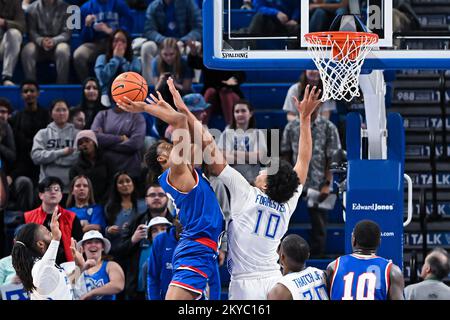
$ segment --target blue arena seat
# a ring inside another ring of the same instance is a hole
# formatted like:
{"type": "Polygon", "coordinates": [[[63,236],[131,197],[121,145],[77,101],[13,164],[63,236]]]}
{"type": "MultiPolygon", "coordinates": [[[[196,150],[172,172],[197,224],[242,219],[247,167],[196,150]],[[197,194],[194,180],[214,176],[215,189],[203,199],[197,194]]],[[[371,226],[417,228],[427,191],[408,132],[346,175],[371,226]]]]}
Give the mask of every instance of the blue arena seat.
{"type": "Polygon", "coordinates": [[[230,14],[231,20],[232,31],[235,31],[241,28],[244,28],[249,26],[252,19],[256,12],[255,10],[250,10],[232,9],[231,11],[225,10],[224,11],[224,29],[227,30],[228,28],[228,16],[230,11],[232,13],[230,14]]]}

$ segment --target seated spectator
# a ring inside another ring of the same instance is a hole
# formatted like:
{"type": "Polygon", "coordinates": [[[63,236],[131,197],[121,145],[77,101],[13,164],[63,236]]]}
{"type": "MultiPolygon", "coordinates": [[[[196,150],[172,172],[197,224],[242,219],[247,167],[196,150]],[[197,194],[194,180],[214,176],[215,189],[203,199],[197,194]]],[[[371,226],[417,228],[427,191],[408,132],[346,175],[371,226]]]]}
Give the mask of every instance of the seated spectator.
{"type": "MultiPolygon", "coordinates": [[[[147,261],[150,253],[152,241],[157,234],[164,232],[171,223],[165,217],[159,216],[151,217],[151,207],[147,212],[136,217],[129,226],[124,230],[120,244],[118,245],[117,254],[122,260],[127,260],[129,263],[126,275],[126,281],[125,294],[128,300],[145,300],[146,285],[145,281],[146,277],[144,276],[143,267],[147,261]]],[[[167,211],[167,199],[164,205],[159,205],[167,211]]]]}
{"type": "MultiPolygon", "coordinates": [[[[319,115],[319,109],[316,109],[311,116],[311,134],[313,143],[312,156],[310,161],[307,179],[303,187],[304,192],[307,193],[306,199],[313,199],[308,189],[314,190],[320,194],[318,204],[316,196],[315,200],[308,201],[308,210],[311,220],[311,236],[310,240],[311,252],[312,257],[322,258],[325,254],[326,242],[326,224],[328,211],[319,207],[319,203],[323,201],[329,196],[332,185],[333,178],[330,169],[333,154],[339,149],[341,149],[341,145],[338,131],[335,125],[330,121],[319,115]]],[[[282,156],[291,163],[296,164],[299,145],[300,121],[297,117],[286,125],[283,134],[280,150],[282,156]]]]}
{"type": "Polygon", "coordinates": [[[69,172],[69,177],[71,181],[77,176],[82,175],[88,177],[92,184],[94,197],[98,203],[105,204],[111,182],[111,178],[114,174],[110,164],[103,156],[101,152],[98,148],[97,138],[92,130],[83,130],[78,133],[76,137],[75,144],[79,151],[79,157],[76,162],[71,168],[69,172]]]}
{"type": "Polygon", "coordinates": [[[79,175],[72,179],[72,180],[66,206],[69,210],[75,213],[79,219],[84,233],[93,230],[104,232],[106,225],[103,206],[95,203],[95,201],[92,184],[89,178],[83,175],[79,175]]]}
{"type": "Polygon", "coordinates": [[[202,48],[197,46],[193,42],[189,42],[190,52],[188,55],[188,63],[191,68],[196,69],[201,69],[203,78],[203,87],[201,92],[204,96],[206,101],[213,106],[209,109],[205,121],[206,125],[209,121],[210,117],[213,112],[221,111],[227,125],[231,124],[233,116],[232,109],[235,103],[244,97],[242,92],[240,86],[245,80],[245,73],[240,71],[234,71],[214,70],[206,67],[203,62],[203,57],[202,48]]]}
{"type": "Polygon", "coordinates": [[[202,33],[202,18],[201,11],[194,0],[155,0],[147,7],[144,31],[144,36],[148,41],[143,44],[141,48],[142,73],[148,84],[156,85],[158,83],[154,79],[159,76],[154,73],[153,62],[153,58],[158,54],[158,49],[167,38],[174,38],[175,44],[183,54],[188,41],[201,41],[202,33]]]}
{"type": "Polygon", "coordinates": [[[74,51],[74,64],[79,80],[82,81],[90,75],[90,71],[98,55],[106,52],[108,40],[111,34],[117,29],[122,29],[129,33],[131,32],[133,22],[130,10],[124,0],[107,1],[103,0],[90,0],[81,6],[81,18],[82,26],[81,35],[83,44],[74,51]]]}
{"type": "Polygon", "coordinates": [[[173,275],[172,264],[173,254],[180,238],[182,227],[178,220],[174,220],[173,225],[167,229],[167,231],[159,234],[154,238],[147,264],[147,300],[164,300],[173,275]]]}
{"type": "MultiPolygon", "coordinates": [[[[10,255],[0,259],[0,286],[8,284],[21,284],[21,280],[20,279],[17,275],[15,270],[12,264],[12,256],[10,255]]],[[[22,229],[24,225],[20,225],[22,226],[17,227],[14,233],[14,236],[13,243],[15,243],[17,235],[22,229]]]]}
{"type": "MultiPolygon", "coordinates": [[[[196,118],[205,126],[207,125],[207,120],[206,122],[208,111],[210,108],[210,104],[205,102],[205,100],[201,94],[195,93],[191,93],[193,94],[188,94],[183,97],[183,101],[186,105],[188,107],[189,111],[193,113],[196,118]]],[[[171,140],[171,136],[173,131],[173,127],[169,125],[166,130],[165,135],[165,139],[171,140]]]]}
{"type": "Polygon", "coordinates": [[[83,252],[87,260],[93,260],[95,264],[83,272],[87,293],[80,297],[80,300],[116,300],[116,294],[120,293],[123,289],[125,284],[125,279],[124,272],[117,262],[104,260],[104,255],[108,254],[112,244],[99,232],[94,230],[92,230],[85,233],[82,240],[78,242],[78,247],[81,253],[83,252]]]}
{"type": "Polygon", "coordinates": [[[67,104],[64,100],[57,100],[53,102],[50,110],[53,121],[48,125],[46,129],[41,129],[34,138],[31,153],[31,157],[35,164],[41,166],[40,175],[41,182],[46,177],[51,176],[58,177],[63,183],[62,193],[67,194],[70,182],[69,175],[70,168],[76,163],[78,156],[78,152],[74,147],[74,142],[78,131],[73,124],[68,122],[69,116],[69,108],[67,104]]]}
{"type": "Polygon", "coordinates": [[[329,30],[332,22],[335,17],[347,13],[348,11],[349,0],[314,0],[309,4],[310,14],[310,23],[309,30],[310,32],[327,31],[329,30]]]}
{"type": "Polygon", "coordinates": [[[139,59],[133,56],[130,37],[127,32],[121,29],[116,29],[109,38],[106,53],[98,56],[95,65],[95,72],[96,76],[99,81],[101,89],[101,103],[108,108],[111,104],[111,86],[115,78],[120,74],[124,72],[132,71],[137,73],[141,73],[141,63],[139,59]]]}
{"type": "MultiPolygon", "coordinates": [[[[295,97],[301,101],[306,87],[308,84],[312,86],[320,86],[322,89],[322,83],[320,78],[320,74],[318,70],[307,70],[304,72],[302,72],[297,83],[293,84],[288,90],[283,107],[283,109],[287,114],[287,120],[291,121],[298,118],[298,113],[293,97],[295,97]]],[[[330,113],[336,109],[336,102],[333,100],[328,100],[323,102],[320,108],[320,115],[326,119],[330,119],[330,113]]]]}
{"type": "MultiPolygon", "coordinates": [[[[248,29],[249,33],[254,36],[298,36],[300,33],[300,2],[296,0],[273,1],[267,0],[253,0],[253,7],[257,12],[253,18],[248,29]]],[[[299,40],[289,42],[297,46],[298,45],[299,40]]]]}
{"type": "Polygon", "coordinates": [[[77,130],[84,130],[86,125],[86,121],[85,114],[82,109],[76,108],[72,108],[69,112],[69,122],[72,123],[77,130]]]}
{"type": "Polygon", "coordinates": [[[450,288],[443,281],[448,275],[450,271],[449,257],[447,252],[444,248],[437,247],[426,256],[421,272],[420,276],[423,280],[422,282],[409,285],[404,289],[405,300],[450,300],[450,288]]]}
{"type": "MultiPolygon", "coordinates": [[[[145,212],[146,208],[145,203],[142,199],[138,199],[138,196],[135,183],[132,177],[125,171],[119,171],[114,176],[110,191],[107,204],[105,206],[105,214],[107,225],[105,232],[106,237],[111,241],[112,247],[111,255],[116,256],[121,244],[121,233],[125,231],[136,217],[145,212]]],[[[125,271],[127,270],[126,266],[128,265],[127,261],[120,260],[119,262],[125,271]]]]}
{"type": "Polygon", "coordinates": [[[5,85],[15,85],[12,81],[13,76],[20,52],[22,41],[22,35],[25,31],[26,28],[25,23],[25,17],[20,0],[11,0],[7,1],[0,1],[0,58],[3,62],[2,78],[0,84],[5,85]]]}
{"type": "Polygon", "coordinates": [[[248,182],[253,183],[260,170],[260,164],[263,156],[267,155],[266,139],[264,133],[260,130],[256,128],[256,124],[254,116],[254,109],[248,101],[240,100],[233,106],[233,117],[231,125],[226,128],[220,137],[218,145],[227,158],[228,163],[245,177],[248,182]]]}
{"type": "Polygon", "coordinates": [[[26,12],[28,32],[30,40],[25,46],[22,51],[21,58],[24,72],[31,80],[36,80],[36,63],[39,61],[55,61],[57,73],[57,83],[68,83],[70,66],[70,44],[71,32],[67,27],[66,23],[69,17],[67,10],[68,5],[63,0],[37,0],[28,7],[26,12]]]}
{"type": "Polygon", "coordinates": [[[243,0],[242,3],[241,9],[252,10],[253,8],[252,4],[252,0],[243,0]]]}
{"type": "Polygon", "coordinates": [[[94,119],[98,112],[108,109],[103,105],[101,103],[101,95],[100,86],[97,79],[93,77],[89,77],[84,80],[83,85],[83,91],[81,97],[81,102],[78,106],[74,107],[83,111],[85,115],[85,128],[90,129],[94,119]]]}
{"type": "Polygon", "coordinates": [[[46,128],[50,120],[48,111],[38,104],[39,90],[39,86],[35,81],[25,80],[21,85],[21,95],[25,105],[24,109],[13,114],[13,116],[9,119],[14,133],[17,150],[17,155],[15,164],[11,173],[13,180],[20,176],[29,177],[35,186],[38,184],[39,176],[39,167],[34,164],[30,154],[32,149],[34,137],[40,129],[46,128]]]}
{"type": "Polygon", "coordinates": [[[81,240],[83,234],[80,222],[75,213],[72,212],[63,208],[59,205],[62,199],[62,194],[63,182],[57,177],[48,176],[38,184],[39,196],[42,202],[41,206],[31,211],[25,212],[24,219],[24,223],[35,223],[43,225],[50,231],[50,224],[53,212],[58,211],[60,215],[58,220],[62,235],[61,239],[62,245],[58,247],[58,252],[55,263],[60,264],[64,262],[73,261],[73,256],[70,248],[71,244],[71,238],[77,240],[81,240]]]}
{"type": "Polygon", "coordinates": [[[1,194],[0,209],[5,209],[8,205],[7,201],[9,197],[9,190],[8,186],[12,184],[13,181],[11,177],[11,169],[16,159],[16,148],[14,139],[14,135],[11,127],[8,122],[8,120],[12,111],[12,107],[9,100],[0,97],[0,166],[2,173],[2,180],[5,180],[3,185],[4,189],[1,194]]]}
{"type": "Polygon", "coordinates": [[[160,44],[160,53],[157,58],[153,60],[152,65],[153,83],[155,83],[155,90],[160,91],[164,98],[169,104],[173,105],[173,99],[166,83],[169,77],[173,78],[175,86],[182,96],[188,93],[192,92],[192,80],[194,76],[193,70],[188,66],[187,61],[184,57],[182,57],[175,38],[167,38],[160,44]]]}
{"type": "Polygon", "coordinates": [[[116,106],[113,108],[99,112],[95,118],[91,128],[95,132],[98,142],[98,146],[103,152],[106,161],[109,161],[113,174],[118,171],[126,169],[133,178],[140,179],[141,171],[141,166],[142,156],[140,152],[144,145],[144,140],[146,127],[144,119],[139,113],[128,113],[116,106]]]}

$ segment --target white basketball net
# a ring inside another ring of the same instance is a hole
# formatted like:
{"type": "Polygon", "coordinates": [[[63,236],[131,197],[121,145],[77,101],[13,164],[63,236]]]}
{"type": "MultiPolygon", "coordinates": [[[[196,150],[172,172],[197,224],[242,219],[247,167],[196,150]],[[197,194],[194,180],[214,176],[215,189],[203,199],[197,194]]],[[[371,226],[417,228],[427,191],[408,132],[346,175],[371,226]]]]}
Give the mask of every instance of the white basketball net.
{"type": "Polygon", "coordinates": [[[330,99],[351,101],[355,97],[359,97],[359,77],[364,60],[373,47],[378,41],[377,37],[369,36],[362,34],[356,39],[349,39],[348,35],[346,40],[337,41],[330,36],[324,40],[324,36],[317,36],[309,34],[306,39],[309,44],[308,49],[313,58],[315,64],[319,70],[323,85],[322,102],[330,99]]]}

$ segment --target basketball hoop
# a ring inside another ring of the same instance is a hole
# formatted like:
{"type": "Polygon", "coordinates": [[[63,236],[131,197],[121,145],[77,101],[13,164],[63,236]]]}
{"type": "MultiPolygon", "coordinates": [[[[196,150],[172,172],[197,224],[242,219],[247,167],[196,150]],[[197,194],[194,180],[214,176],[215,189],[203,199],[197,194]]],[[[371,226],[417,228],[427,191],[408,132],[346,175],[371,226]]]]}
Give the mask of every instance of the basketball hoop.
{"type": "Polygon", "coordinates": [[[322,102],[330,99],[351,101],[355,97],[359,97],[359,77],[364,60],[373,47],[378,41],[378,35],[373,33],[361,32],[331,31],[327,32],[317,32],[305,34],[305,38],[309,45],[308,49],[320,73],[323,85],[323,89],[322,102]]]}

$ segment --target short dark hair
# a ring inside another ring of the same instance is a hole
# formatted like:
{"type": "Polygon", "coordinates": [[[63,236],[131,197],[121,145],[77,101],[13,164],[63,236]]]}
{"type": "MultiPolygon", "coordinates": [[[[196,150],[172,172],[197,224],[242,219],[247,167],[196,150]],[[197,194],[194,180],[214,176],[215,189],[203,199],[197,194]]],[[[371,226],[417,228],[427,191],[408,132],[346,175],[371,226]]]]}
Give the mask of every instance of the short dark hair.
{"type": "Polygon", "coordinates": [[[22,81],[20,85],[20,89],[22,90],[25,85],[34,85],[37,89],[38,91],[39,89],[39,85],[37,81],[29,79],[25,79],[27,80],[22,81]]]}
{"type": "Polygon", "coordinates": [[[152,144],[148,149],[144,156],[145,163],[147,167],[148,170],[147,183],[149,186],[153,184],[159,184],[158,179],[158,178],[163,172],[162,168],[160,164],[157,159],[158,157],[158,149],[159,145],[168,141],[164,140],[158,140],[158,141],[152,144]]]}
{"type": "Polygon", "coordinates": [[[276,174],[270,175],[267,176],[267,188],[266,193],[270,199],[275,201],[279,203],[284,203],[291,199],[297,189],[299,185],[299,179],[297,173],[293,169],[292,165],[288,162],[284,160],[272,160],[272,167],[275,163],[275,161],[279,162],[279,168],[276,174]]]}
{"type": "Polygon", "coordinates": [[[432,274],[440,280],[444,279],[450,272],[450,268],[448,255],[446,251],[444,249],[440,248],[435,248],[427,257],[426,259],[430,267],[431,271],[432,274]],[[438,255],[442,255],[446,258],[444,260],[438,255]]]}
{"type": "Polygon", "coordinates": [[[290,234],[283,239],[281,243],[281,247],[285,255],[293,262],[299,265],[303,265],[308,258],[309,258],[310,248],[307,242],[300,236],[296,234],[290,234]]]}
{"type": "Polygon", "coordinates": [[[6,98],[0,97],[0,106],[5,107],[8,109],[8,113],[12,113],[13,111],[13,109],[10,101],[6,98]]]}
{"type": "Polygon", "coordinates": [[[381,237],[381,233],[380,228],[378,224],[371,220],[360,220],[355,226],[353,231],[353,235],[355,239],[357,246],[364,249],[376,249],[380,245],[381,237]]]}
{"type": "Polygon", "coordinates": [[[50,115],[54,108],[55,108],[56,104],[61,103],[61,102],[65,104],[68,110],[69,110],[69,105],[66,100],[58,98],[58,99],[53,100],[49,109],[50,115]]]}
{"type": "Polygon", "coordinates": [[[40,193],[44,193],[46,188],[47,188],[54,184],[58,184],[60,186],[61,190],[63,189],[64,185],[61,179],[57,177],[51,176],[49,176],[45,178],[38,184],[38,190],[40,193]]]}

